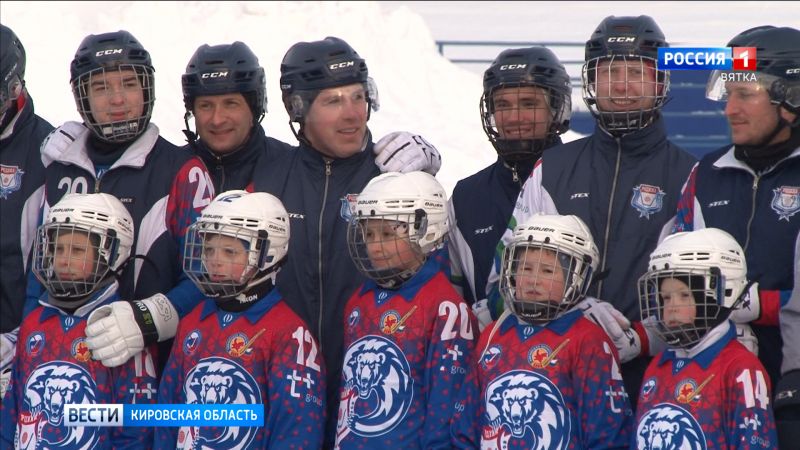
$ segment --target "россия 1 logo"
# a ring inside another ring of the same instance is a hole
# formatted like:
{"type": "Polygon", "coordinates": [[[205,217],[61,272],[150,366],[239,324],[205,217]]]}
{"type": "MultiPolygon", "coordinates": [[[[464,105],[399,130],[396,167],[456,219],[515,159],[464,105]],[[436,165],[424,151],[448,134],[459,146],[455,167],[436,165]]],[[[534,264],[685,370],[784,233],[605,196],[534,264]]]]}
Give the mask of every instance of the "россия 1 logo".
{"type": "Polygon", "coordinates": [[[658,69],[665,70],[729,70],[746,72],[735,74],[745,82],[749,77],[755,79],[755,75],[757,56],[755,47],[732,47],[688,48],[662,48],[658,48],[658,69]]]}

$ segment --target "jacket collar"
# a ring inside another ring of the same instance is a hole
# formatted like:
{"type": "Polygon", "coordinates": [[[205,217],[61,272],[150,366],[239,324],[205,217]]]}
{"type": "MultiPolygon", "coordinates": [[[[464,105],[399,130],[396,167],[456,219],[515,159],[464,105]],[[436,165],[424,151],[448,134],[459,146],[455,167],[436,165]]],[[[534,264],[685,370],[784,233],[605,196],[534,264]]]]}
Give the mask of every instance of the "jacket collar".
{"type": "MultiPolygon", "coordinates": [[[[95,174],[94,165],[88,155],[86,146],[90,130],[77,122],[68,122],[72,130],[79,130],[74,137],[74,141],[65,147],[50,145],[44,145],[42,152],[46,165],[54,161],[75,165],[95,174]]],[[[138,168],[143,167],[147,158],[154,148],[159,136],[159,128],[151,122],[143,134],[137,137],[134,141],[122,155],[108,170],[124,166],[138,168]]]]}
{"type": "Polygon", "coordinates": [[[203,141],[199,140],[196,142],[197,153],[208,167],[214,167],[218,166],[229,167],[233,167],[246,164],[252,161],[263,151],[265,138],[265,133],[261,124],[257,124],[252,127],[249,137],[242,147],[230,153],[223,155],[216,155],[203,141]]]}
{"type": "Polygon", "coordinates": [[[592,137],[595,141],[599,143],[599,148],[603,150],[612,150],[616,152],[618,139],[621,145],[623,156],[646,156],[660,150],[667,141],[667,136],[663,118],[660,114],[652,123],[644,128],[624,135],[618,138],[611,135],[597,124],[595,126],[595,131],[592,137]]]}

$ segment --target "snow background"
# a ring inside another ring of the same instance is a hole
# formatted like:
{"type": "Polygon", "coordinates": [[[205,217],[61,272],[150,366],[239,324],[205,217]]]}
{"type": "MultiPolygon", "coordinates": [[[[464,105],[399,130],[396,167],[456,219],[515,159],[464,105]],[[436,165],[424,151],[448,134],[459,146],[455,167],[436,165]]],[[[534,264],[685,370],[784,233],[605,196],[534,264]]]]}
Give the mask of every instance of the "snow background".
{"type": "MultiPolygon", "coordinates": [[[[766,24],[798,27],[800,2],[346,2],[20,2],[4,0],[0,3],[0,20],[17,33],[27,51],[26,84],[35,102],[36,112],[56,126],[68,120],[79,120],[69,85],[69,63],[85,35],[126,29],[139,39],[151,55],[156,72],[156,104],[153,119],[166,139],[183,145],[183,108],[180,78],[190,57],[201,44],[215,45],[239,40],[245,42],[258,56],[267,73],[268,114],[262,123],[269,135],[295,145],[296,141],[288,126],[288,118],[280,100],[279,65],[287,49],[296,42],[318,40],[330,35],[346,39],[366,61],[379,89],[381,110],[371,116],[370,125],[375,141],[390,131],[405,130],[423,134],[443,154],[443,165],[438,177],[449,193],[457,181],[492,163],[497,158],[481,127],[477,104],[482,93],[481,74],[488,65],[455,65],[438,53],[434,40],[479,40],[547,42],[562,41],[585,42],[597,24],[607,15],[652,15],[673,46],[723,46],[731,37],[748,28],[766,24]]],[[[492,58],[504,48],[496,47],[466,52],[447,49],[447,56],[492,58]]],[[[582,49],[551,48],[562,59],[582,59],[582,49]]],[[[570,76],[579,77],[579,66],[567,66],[570,76]]],[[[576,96],[573,107],[582,108],[583,102],[576,96]]],[[[578,136],[571,132],[564,140],[571,140],[578,136]]]]}

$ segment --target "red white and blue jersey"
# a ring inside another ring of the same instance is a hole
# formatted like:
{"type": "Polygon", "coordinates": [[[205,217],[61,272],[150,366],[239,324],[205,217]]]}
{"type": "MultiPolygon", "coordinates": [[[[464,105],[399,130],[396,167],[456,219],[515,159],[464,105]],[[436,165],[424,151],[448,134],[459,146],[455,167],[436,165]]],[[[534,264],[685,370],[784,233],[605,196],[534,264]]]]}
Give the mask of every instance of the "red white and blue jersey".
{"type": "Polygon", "coordinates": [[[737,341],[734,327],[727,322],[711,330],[717,337],[708,340],[694,357],[681,357],[673,350],[665,350],[653,359],[645,374],[643,386],[639,395],[636,423],[636,430],[631,448],[637,449],[674,448],[699,450],[712,449],[777,449],[777,437],[771,404],[770,381],[759,359],[737,341]]]}
{"type": "Polygon", "coordinates": [[[535,326],[522,321],[508,311],[483,331],[478,347],[484,351],[473,363],[455,408],[451,429],[454,447],[464,449],[628,449],[633,415],[618,366],[616,349],[602,329],[582,316],[581,311],[574,309],[544,326],[535,326]]]}
{"type": "Polygon", "coordinates": [[[94,360],[85,342],[84,330],[88,316],[94,309],[119,299],[116,281],[96,295],[94,299],[77,309],[74,314],[68,314],[47,303],[44,297],[33,311],[25,317],[21,325],[10,385],[2,401],[0,440],[0,448],[85,450],[94,449],[147,449],[152,443],[152,429],[124,427],[64,427],[64,405],[85,403],[102,404],[129,404],[156,403],[158,382],[154,365],[155,346],[148,348],[119,367],[109,368],[94,360]]]}
{"type": "MultiPolygon", "coordinates": [[[[183,272],[182,261],[186,230],[200,215],[203,208],[209,204],[214,195],[213,185],[203,162],[188,150],[179,148],[160,137],[158,128],[151,122],[145,132],[139,136],[107,170],[96,167],[87,154],[87,141],[91,132],[82,126],[76,136],[69,135],[70,140],[50,138],[43,145],[42,153],[46,169],[45,194],[45,216],[49,207],[56,204],[66,193],[93,193],[102,192],[112,194],[124,204],[133,219],[136,231],[132,254],[147,257],[133,261],[122,275],[119,292],[124,300],[142,299],[157,293],[165,294],[182,317],[202,300],[202,294],[183,272]]],[[[39,294],[29,287],[29,297],[39,294]]],[[[59,128],[53,134],[62,133],[63,129],[59,128]]],[[[35,279],[29,276],[29,284],[35,279]]]]}
{"type": "Polygon", "coordinates": [[[281,449],[319,449],[322,444],[325,415],[325,378],[318,345],[307,326],[286,304],[276,288],[242,312],[221,311],[213,299],[207,299],[181,320],[159,390],[159,403],[191,404],[264,404],[264,427],[159,427],[156,431],[155,448],[182,449],[206,448],[215,450],[260,448],[281,449]]]}
{"type": "Polygon", "coordinates": [[[478,331],[477,323],[470,309],[450,284],[442,263],[432,255],[417,273],[397,290],[383,289],[370,280],[354,293],[345,307],[344,339],[345,347],[335,445],[341,449],[385,448],[424,449],[449,448],[449,425],[453,403],[465,377],[468,364],[475,347],[475,335],[478,331]]]}

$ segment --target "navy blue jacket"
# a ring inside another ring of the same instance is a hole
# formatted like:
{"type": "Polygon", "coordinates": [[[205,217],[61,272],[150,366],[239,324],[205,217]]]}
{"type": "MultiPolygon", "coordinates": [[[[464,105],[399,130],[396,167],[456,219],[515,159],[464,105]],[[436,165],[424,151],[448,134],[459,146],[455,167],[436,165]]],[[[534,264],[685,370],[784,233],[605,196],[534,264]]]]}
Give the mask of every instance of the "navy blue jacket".
{"type": "MultiPolygon", "coordinates": [[[[202,299],[202,294],[183,272],[182,261],[186,229],[198,218],[203,208],[209,204],[214,195],[214,190],[203,162],[189,151],[177,147],[160,137],[158,128],[153,124],[128,147],[119,159],[106,171],[99,174],[87,153],[86,146],[90,131],[82,126],[73,131],[78,124],[71,122],[53,132],[58,134],[69,124],[74,135],[68,139],[49,137],[42,149],[46,170],[45,209],[55,204],[68,192],[102,192],[114,195],[125,205],[134,222],[135,236],[132,254],[145,256],[146,260],[136,259],[127,266],[120,281],[120,297],[125,300],[143,299],[157,293],[166,294],[181,317],[186,314],[202,299]]],[[[37,288],[31,276],[29,280],[28,298],[36,294],[37,288]]]]}
{"type": "MultiPolygon", "coordinates": [[[[665,225],[671,225],[682,188],[695,161],[694,157],[668,141],[663,121],[660,117],[652,125],[617,139],[597,126],[592,136],[548,149],[538,163],[522,190],[507,230],[498,249],[498,258],[510,240],[513,228],[538,212],[549,214],[576,215],[584,221],[591,231],[600,254],[599,272],[609,270],[607,278],[598,282],[590,289],[588,294],[611,303],[630,320],[640,320],[637,280],[646,270],[650,254],[657,244],[665,225]]],[[[496,294],[489,297],[493,307],[502,309],[502,302],[496,294]]],[[[499,266],[495,266],[490,282],[496,282],[499,266]]]]}
{"type": "Polygon", "coordinates": [[[451,196],[449,209],[451,228],[449,240],[449,253],[451,260],[452,282],[462,288],[462,295],[469,304],[486,297],[486,288],[487,280],[491,272],[497,245],[505,231],[521,188],[533,169],[534,162],[519,165],[515,173],[500,157],[496,162],[472,175],[459,181],[456,185],[451,196]]]}
{"type": "MultiPolygon", "coordinates": [[[[794,284],[794,270],[799,263],[795,254],[795,242],[800,232],[800,148],[794,150],[790,155],[759,175],[734,156],[734,147],[727,146],[704,156],[691,173],[680,202],[674,231],[689,231],[709,227],[720,228],[731,234],[745,251],[749,280],[758,282],[761,310],[761,317],[753,328],[759,340],[759,357],[776,383],[781,363],[780,339],[777,327],[780,311],[789,301],[794,284]]],[[[799,334],[787,337],[796,344],[787,347],[785,371],[800,368],[800,351],[796,348],[800,338],[799,334]]],[[[785,327],[796,334],[800,329],[785,327]]]]}
{"type": "Polygon", "coordinates": [[[253,191],[271,193],[281,199],[290,217],[290,241],[287,259],[277,276],[277,285],[289,305],[309,326],[320,344],[324,360],[327,367],[329,422],[336,423],[335,415],[343,355],[343,313],[346,302],[365,279],[356,268],[350,257],[347,245],[346,231],[351,212],[347,195],[360,193],[369,181],[380,173],[375,161],[371,140],[364,151],[348,158],[331,160],[306,144],[301,144],[296,150],[273,162],[269,167],[259,171],[260,176],[253,180],[253,191]]]}
{"type": "Polygon", "coordinates": [[[252,183],[255,177],[261,174],[260,170],[268,167],[276,158],[280,158],[287,151],[293,151],[293,147],[279,140],[266,136],[262,126],[258,123],[253,129],[249,138],[244,147],[232,153],[221,156],[215,154],[200,140],[194,145],[189,146],[204,162],[211,176],[217,194],[231,190],[243,190],[252,191],[252,183]]]}
{"type": "Polygon", "coordinates": [[[53,130],[53,126],[34,113],[34,105],[30,96],[26,94],[23,107],[2,132],[0,136],[0,309],[0,333],[11,331],[20,325],[25,298],[25,290],[27,262],[38,224],[45,176],[40,147],[46,136],[53,130]]]}

